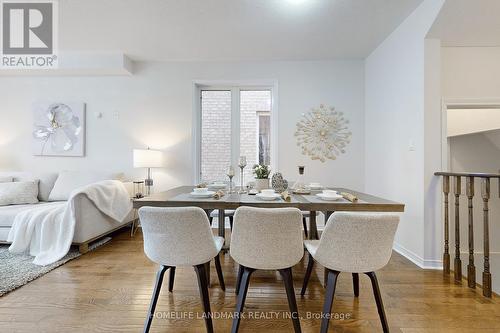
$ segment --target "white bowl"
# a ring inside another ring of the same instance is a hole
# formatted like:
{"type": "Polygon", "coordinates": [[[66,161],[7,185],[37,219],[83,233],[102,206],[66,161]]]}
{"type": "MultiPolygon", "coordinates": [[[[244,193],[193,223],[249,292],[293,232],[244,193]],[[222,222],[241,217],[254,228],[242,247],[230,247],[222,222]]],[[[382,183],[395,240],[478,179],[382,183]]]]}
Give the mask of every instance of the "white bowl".
{"type": "Polygon", "coordinates": [[[207,198],[212,196],[217,192],[213,191],[207,191],[209,190],[202,192],[198,192],[194,191],[189,194],[194,197],[207,198]]]}
{"type": "Polygon", "coordinates": [[[331,194],[319,193],[315,195],[317,196],[323,200],[328,201],[336,201],[342,198],[342,196],[338,194],[331,194]]]}
{"type": "Polygon", "coordinates": [[[273,189],[262,189],[261,192],[262,194],[267,195],[271,195],[275,194],[275,190],[273,189]]]}
{"type": "Polygon", "coordinates": [[[309,186],[310,189],[317,190],[321,189],[324,187],[319,183],[310,183],[309,186]]]}
{"type": "Polygon", "coordinates": [[[327,195],[338,195],[338,192],[334,190],[326,189],[322,191],[322,194],[327,195]]]}
{"type": "Polygon", "coordinates": [[[258,193],[257,195],[256,193],[256,197],[262,200],[268,201],[272,201],[277,199],[281,197],[281,195],[276,193],[273,193],[270,195],[262,193],[258,193]]]}

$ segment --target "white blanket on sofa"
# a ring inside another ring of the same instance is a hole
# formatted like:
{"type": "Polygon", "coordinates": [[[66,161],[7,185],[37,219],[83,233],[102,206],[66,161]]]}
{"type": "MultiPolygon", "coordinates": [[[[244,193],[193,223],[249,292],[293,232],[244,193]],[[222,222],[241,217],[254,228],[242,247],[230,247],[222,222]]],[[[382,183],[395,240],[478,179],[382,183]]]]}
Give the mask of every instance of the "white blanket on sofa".
{"type": "Polygon", "coordinates": [[[82,187],[72,192],[67,202],[56,202],[52,204],[23,211],[16,215],[7,240],[12,243],[8,250],[13,253],[24,253],[29,249],[30,255],[35,256],[33,263],[39,265],[48,265],[62,258],[68,253],[73,239],[76,221],[75,216],[75,198],[80,195],[88,197],[102,213],[120,222],[126,218],[132,208],[129,194],[121,181],[107,180],[82,187]]]}

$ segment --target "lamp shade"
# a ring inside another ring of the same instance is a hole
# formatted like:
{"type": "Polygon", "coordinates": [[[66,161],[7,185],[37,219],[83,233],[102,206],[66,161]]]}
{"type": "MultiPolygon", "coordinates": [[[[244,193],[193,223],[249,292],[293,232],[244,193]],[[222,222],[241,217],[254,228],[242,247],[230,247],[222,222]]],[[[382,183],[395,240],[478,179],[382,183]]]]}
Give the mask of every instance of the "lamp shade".
{"type": "Polygon", "coordinates": [[[133,162],[134,168],[148,168],[163,167],[163,155],[161,151],[146,149],[133,149],[133,162]]]}

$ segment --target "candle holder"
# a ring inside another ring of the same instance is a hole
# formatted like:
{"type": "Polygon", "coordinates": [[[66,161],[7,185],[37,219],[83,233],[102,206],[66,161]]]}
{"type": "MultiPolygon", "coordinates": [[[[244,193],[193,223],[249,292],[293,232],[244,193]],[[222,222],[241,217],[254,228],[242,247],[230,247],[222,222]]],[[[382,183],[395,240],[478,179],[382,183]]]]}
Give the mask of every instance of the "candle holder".
{"type": "Polygon", "coordinates": [[[235,174],[233,166],[231,166],[228,168],[227,175],[229,178],[229,188],[228,192],[229,194],[234,193],[233,185],[233,181],[232,180],[235,174]]]}
{"type": "Polygon", "coordinates": [[[238,167],[239,165],[241,172],[241,177],[240,179],[241,183],[240,190],[238,193],[242,194],[247,193],[247,192],[244,186],[244,168],[245,168],[247,164],[246,157],[244,156],[240,156],[238,167]]]}
{"type": "Polygon", "coordinates": [[[230,194],[234,193],[233,186],[233,182],[232,180],[234,176],[228,176],[229,178],[229,187],[228,194],[230,194]]]}

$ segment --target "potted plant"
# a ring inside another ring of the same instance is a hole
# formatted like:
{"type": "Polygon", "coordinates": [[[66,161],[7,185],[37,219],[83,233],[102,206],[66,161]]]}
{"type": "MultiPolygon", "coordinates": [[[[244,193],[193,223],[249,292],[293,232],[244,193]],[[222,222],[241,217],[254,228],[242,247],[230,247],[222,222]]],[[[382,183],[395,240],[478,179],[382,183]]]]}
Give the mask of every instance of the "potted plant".
{"type": "Polygon", "coordinates": [[[271,171],[270,167],[271,166],[255,164],[253,168],[253,175],[254,173],[256,179],[255,184],[255,189],[259,191],[263,189],[268,189],[269,187],[269,176],[271,171]]]}

